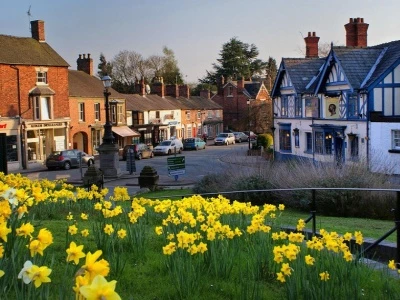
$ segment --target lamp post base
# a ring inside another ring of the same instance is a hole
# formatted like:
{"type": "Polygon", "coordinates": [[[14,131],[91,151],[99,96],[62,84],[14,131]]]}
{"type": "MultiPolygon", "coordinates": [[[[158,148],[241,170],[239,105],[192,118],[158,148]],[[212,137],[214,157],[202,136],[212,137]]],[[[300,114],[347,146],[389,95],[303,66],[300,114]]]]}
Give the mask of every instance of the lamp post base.
{"type": "Polygon", "coordinates": [[[103,173],[105,178],[117,178],[121,176],[122,175],[121,170],[119,166],[119,147],[115,144],[101,144],[97,149],[99,153],[100,163],[100,169],[101,169],[103,173]]]}

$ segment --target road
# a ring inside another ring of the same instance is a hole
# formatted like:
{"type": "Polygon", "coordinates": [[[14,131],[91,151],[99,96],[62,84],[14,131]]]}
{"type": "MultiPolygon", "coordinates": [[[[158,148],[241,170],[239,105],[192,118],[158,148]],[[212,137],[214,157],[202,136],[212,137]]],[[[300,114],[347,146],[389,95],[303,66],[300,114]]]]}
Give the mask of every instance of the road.
{"type": "MultiPolygon", "coordinates": [[[[197,182],[204,176],[211,173],[221,173],[230,168],[235,168],[235,162],[243,160],[246,156],[246,152],[248,148],[248,143],[237,144],[228,146],[217,146],[211,145],[207,146],[205,150],[191,151],[183,151],[181,155],[185,156],[185,174],[179,176],[177,183],[193,183],[197,182]]],[[[152,166],[160,177],[169,179],[169,182],[175,182],[174,177],[168,177],[167,158],[172,156],[155,156],[154,158],[148,159],[136,160],[136,171],[129,179],[112,181],[107,183],[105,187],[111,187],[137,184],[137,177],[144,166],[152,166]]],[[[80,180],[88,168],[64,170],[55,170],[49,171],[43,168],[35,172],[30,172],[25,175],[31,179],[41,179],[46,178],[50,180],[60,179],[64,178],[70,181],[76,179],[80,180]]],[[[129,174],[126,170],[126,161],[121,160],[119,163],[125,178],[129,174]]],[[[130,193],[139,190],[138,186],[128,188],[130,193]]],[[[99,161],[96,161],[96,165],[99,166],[99,161]]]]}

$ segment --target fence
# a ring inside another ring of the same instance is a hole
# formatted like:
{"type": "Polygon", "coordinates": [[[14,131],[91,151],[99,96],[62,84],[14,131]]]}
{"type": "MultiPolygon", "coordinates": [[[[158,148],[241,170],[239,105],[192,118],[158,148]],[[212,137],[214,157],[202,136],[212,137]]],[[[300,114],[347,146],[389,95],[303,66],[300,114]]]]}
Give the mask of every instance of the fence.
{"type": "MultiPolygon", "coordinates": [[[[395,253],[397,260],[395,261],[400,261],[400,189],[384,189],[362,188],[295,188],[291,189],[275,189],[253,190],[237,191],[223,192],[217,193],[223,195],[236,194],[240,193],[277,192],[300,191],[311,191],[310,216],[304,221],[307,223],[312,222],[312,228],[311,235],[313,236],[317,234],[316,224],[317,216],[317,207],[316,203],[317,195],[317,191],[328,191],[332,190],[341,191],[357,191],[380,192],[391,192],[396,193],[396,207],[392,209],[394,212],[394,220],[395,226],[386,233],[381,237],[375,241],[368,244],[360,254],[360,256],[368,253],[377,246],[389,236],[395,232],[396,232],[396,249],[395,253]]],[[[200,196],[215,196],[216,194],[215,192],[213,193],[201,193],[200,196]]],[[[191,196],[194,194],[188,194],[186,195],[180,195],[175,197],[182,197],[182,198],[191,196]]],[[[169,198],[173,198],[175,196],[165,196],[169,198]]],[[[156,197],[159,198],[164,198],[162,197],[156,197]]]]}

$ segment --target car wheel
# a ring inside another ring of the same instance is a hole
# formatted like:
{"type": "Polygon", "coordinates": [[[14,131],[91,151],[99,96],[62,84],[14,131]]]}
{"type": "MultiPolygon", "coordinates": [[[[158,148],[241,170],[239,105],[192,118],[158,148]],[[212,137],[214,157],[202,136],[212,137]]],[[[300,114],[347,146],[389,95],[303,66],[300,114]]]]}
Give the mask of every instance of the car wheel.
{"type": "Polygon", "coordinates": [[[170,155],[171,154],[171,150],[169,149],[167,154],[170,155]]]}
{"type": "Polygon", "coordinates": [[[69,170],[71,167],[71,166],[70,162],[65,162],[64,164],[64,168],[65,170],[69,170]]]}
{"type": "Polygon", "coordinates": [[[89,159],[87,163],[88,167],[94,164],[94,161],[91,159],[89,159]]]}
{"type": "Polygon", "coordinates": [[[138,160],[141,160],[142,158],[142,154],[138,154],[138,160]]]}

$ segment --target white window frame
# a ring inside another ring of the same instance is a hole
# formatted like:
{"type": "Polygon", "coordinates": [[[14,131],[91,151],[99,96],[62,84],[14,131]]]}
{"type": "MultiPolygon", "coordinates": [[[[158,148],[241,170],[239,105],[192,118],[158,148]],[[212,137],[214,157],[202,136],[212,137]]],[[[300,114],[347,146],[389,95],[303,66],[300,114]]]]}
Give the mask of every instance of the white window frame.
{"type": "Polygon", "coordinates": [[[85,120],[85,103],[83,102],[79,102],[78,105],[78,119],[80,122],[84,122],[85,120]]]}
{"type": "Polygon", "coordinates": [[[191,118],[191,112],[187,110],[185,113],[186,115],[186,120],[190,120],[191,118]]]}
{"type": "Polygon", "coordinates": [[[391,133],[392,145],[392,149],[395,150],[400,150],[400,130],[392,130],[391,133]]]}
{"type": "Polygon", "coordinates": [[[47,77],[48,68],[38,67],[36,69],[35,67],[36,75],[36,84],[39,85],[47,85],[48,83],[48,75],[47,77]]]}
{"type": "Polygon", "coordinates": [[[123,123],[124,117],[123,109],[123,105],[121,104],[119,105],[117,105],[117,118],[118,124],[119,124],[123,123]]]}
{"type": "Polygon", "coordinates": [[[34,120],[49,120],[53,119],[53,97],[51,96],[37,96],[33,97],[33,106],[34,120]]]}
{"type": "Polygon", "coordinates": [[[101,119],[101,112],[100,103],[94,103],[95,120],[96,121],[100,121],[101,119]]]}

